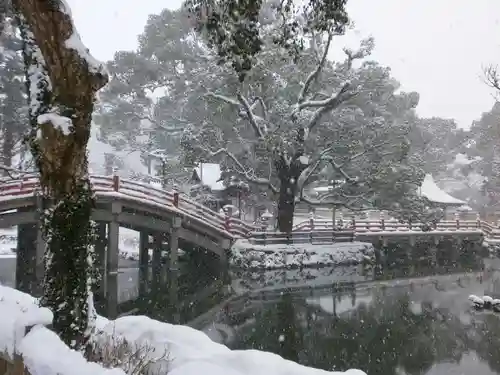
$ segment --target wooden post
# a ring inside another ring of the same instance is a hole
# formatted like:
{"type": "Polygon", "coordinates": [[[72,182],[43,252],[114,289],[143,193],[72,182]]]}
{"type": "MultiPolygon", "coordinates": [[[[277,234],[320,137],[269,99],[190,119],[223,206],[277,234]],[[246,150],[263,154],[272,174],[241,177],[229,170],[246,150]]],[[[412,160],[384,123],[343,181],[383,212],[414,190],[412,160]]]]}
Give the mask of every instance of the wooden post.
{"type": "Polygon", "coordinates": [[[169,245],[170,258],[169,263],[169,269],[172,273],[172,271],[178,271],[178,250],[179,234],[179,230],[182,225],[182,217],[175,216],[172,222],[172,226],[170,234],[169,245]]]}
{"type": "Polygon", "coordinates": [[[159,232],[155,232],[153,236],[153,249],[152,270],[153,288],[157,288],[161,277],[161,258],[163,237],[163,233],[159,232]]]}
{"type": "Polygon", "coordinates": [[[385,229],[385,225],[384,212],[382,211],[380,211],[380,218],[381,228],[383,232],[385,229]]]}
{"type": "Polygon", "coordinates": [[[145,295],[147,291],[147,287],[149,280],[149,233],[141,229],[139,237],[139,295],[141,296],[145,295]]]}
{"type": "Polygon", "coordinates": [[[113,175],[113,190],[116,192],[118,192],[120,187],[120,178],[117,174],[113,175]]]}
{"type": "MultiPolygon", "coordinates": [[[[36,225],[30,224],[17,225],[17,231],[16,268],[15,276],[16,274],[16,289],[29,294],[34,294],[34,290],[36,278],[36,248],[37,232],[36,225]]],[[[17,211],[25,211],[22,208],[17,211]]]]}
{"type": "Polygon", "coordinates": [[[42,227],[41,223],[42,215],[44,208],[43,196],[37,192],[35,192],[36,200],[36,256],[35,255],[36,262],[35,279],[38,285],[42,285],[43,280],[45,271],[44,262],[45,242],[43,238],[42,227]]]}
{"type": "Polygon", "coordinates": [[[109,318],[113,319],[117,317],[118,311],[118,273],[119,251],[119,227],[118,218],[122,208],[120,203],[113,202],[111,206],[111,211],[114,219],[109,223],[108,230],[108,246],[106,254],[107,256],[106,279],[106,294],[107,314],[109,318]]]}
{"type": "Polygon", "coordinates": [[[96,302],[99,308],[104,307],[105,305],[105,300],[107,280],[107,271],[106,273],[107,265],[107,234],[106,236],[107,228],[107,224],[104,222],[97,222],[96,241],[94,246],[94,250],[96,255],[96,269],[98,270],[100,277],[99,285],[97,285],[97,289],[95,292],[95,296],[96,302]]]}
{"type": "Polygon", "coordinates": [[[174,324],[181,324],[180,318],[178,298],[178,282],[179,274],[178,270],[170,270],[169,275],[168,281],[169,295],[169,305],[171,313],[171,319],[174,324]]]}
{"type": "Polygon", "coordinates": [[[476,226],[479,230],[481,227],[481,220],[480,215],[478,212],[476,215],[476,226]]]}
{"type": "Polygon", "coordinates": [[[459,214],[460,213],[456,212],[455,213],[456,228],[457,230],[460,229],[460,225],[459,214]]]}
{"type": "Polygon", "coordinates": [[[176,190],[173,194],[173,205],[176,207],[180,206],[179,205],[179,194],[176,190]]]}

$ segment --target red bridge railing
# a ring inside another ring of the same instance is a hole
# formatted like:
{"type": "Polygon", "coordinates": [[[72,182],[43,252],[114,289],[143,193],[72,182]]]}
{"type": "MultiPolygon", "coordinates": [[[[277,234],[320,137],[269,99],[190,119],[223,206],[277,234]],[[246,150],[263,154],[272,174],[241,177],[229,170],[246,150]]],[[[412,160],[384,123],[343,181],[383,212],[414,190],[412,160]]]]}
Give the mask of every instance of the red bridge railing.
{"type": "MultiPolygon", "coordinates": [[[[252,232],[258,230],[257,228],[236,218],[227,216],[219,213],[175,191],[167,191],[153,186],[147,183],[143,183],[126,179],[122,179],[118,176],[109,176],[91,175],[91,180],[94,191],[96,195],[108,195],[121,194],[140,202],[142,201],[146,205],[157,205],[163,208],[167,208],[173,212],[177,212],[187,218],[203,222],[203,224],[212,226],[217,230],[221,232],[225,232],[235,237],[246,237],[252,232]]],[[[40,186],[37,176],[32,176],[34,175],[15,180],[9,180],[0,184],[0,200],[9,200],[21,197],[29,197],[39,190],[40,186]]]]}

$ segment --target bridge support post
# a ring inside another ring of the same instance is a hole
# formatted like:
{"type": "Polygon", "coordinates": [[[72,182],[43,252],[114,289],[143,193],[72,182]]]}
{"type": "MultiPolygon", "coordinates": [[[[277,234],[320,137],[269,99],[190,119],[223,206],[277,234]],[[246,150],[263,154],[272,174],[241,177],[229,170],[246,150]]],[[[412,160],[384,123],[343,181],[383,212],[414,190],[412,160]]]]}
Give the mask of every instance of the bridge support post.
{"type": "Polygon", "coordinates": [[[163,233],[159,232],[155,232],[153,236],[153,251],[152,268],[153,288],[157,288],[162,277],[162,267],[161,262],[163,237],[163,233]]]}
{"type": "Polygon", "coordinates": [[[43,278],[45,273],[44,260],[45,246],[45,242],[43,238],[41,221],[42,219],[42,214],[44,207],[43,195],[38,194],[36,197],[36,254],[35,260],[36,264],[35,274],[36,280],[35,278],[36,285],[42,285],[43,278]]]}
{"type": "Polygon", "coordinates": [[[226,239],[221,240],[220,245],[222,249],[222,252],[220,258],[221,263],[222,263],[227,266],[228,256],[229,253],[232,245],[231,240],[226,238],[226,239]]]}
{"type": "Polygon", "coordinates": [[[149,233],[141,229],[139,240],[139,295],[142,296],[146,294],[149,277],[149,233]]]}
{"type": "Polygon", "coordinates": [[[179,229],[182,224],[182,218],[175,216],[172,222],[172,227],[170,232],[169,245],[169,257],[170,255],[169,264],[169,270],[170,272],[178,270],[178,253],[179,233],[179,229]]]}
{"type": "Polygon", "coordinates": [[[178,305],[179,307],[178,300],[178,282],[179,272],[177,269],[173,270],[171,269],[169,272],[168,286],[169,290],[169,306],[171,310],[171,318],[173,324],[180,324],[180,315],[178,305]]]}
{"type": "Polygon", "coordinates": [[[36,284],[36,251],[37,231],[36,224],[24,224],[22,225],[18,225],[17,230],[18,234],[17,238],[16,277],[16,288],[25,293],[33,294],[36,284]]]}
{"type": "Polygon", "coordinates": [[[118,273],[119,251],[119,229],[118,216],[121,212],[121,205],[116,202],[112,202],[112,210],[113,220],[109,223],[108,230],[108,246],[106,254],[107,254],[106,275],[106,296],[107,308],[106,308],[108,317],[112,319],[116,318],[118,313],[118,273]]]}
{"type": "Polygon", "coordinates": [[[107,224],[104,222],[98,222],[97,224],[96,233],[97,237],[94,245],[94,249],[96,258],[96,264],[95,266],[99,273],[100,279],[95,291],[95,300],[96,306],[101,312],[105,305],[106,285],[107,285],[106,274],[107,243],[108,242],[107,235],[107,224]]]}

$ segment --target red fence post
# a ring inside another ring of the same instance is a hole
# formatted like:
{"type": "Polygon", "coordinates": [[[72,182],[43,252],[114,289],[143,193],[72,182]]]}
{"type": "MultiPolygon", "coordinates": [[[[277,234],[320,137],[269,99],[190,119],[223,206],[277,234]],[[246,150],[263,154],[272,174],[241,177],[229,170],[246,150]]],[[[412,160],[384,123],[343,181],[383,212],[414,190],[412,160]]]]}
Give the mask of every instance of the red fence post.
{"type": "Polygon", "coordinates": [[[479,230],[481,227],[481,220],[480,215],[478,212],[476,215],[476,225],[479,230]]]}
{"type": "Polygon", "coordinates": [[[314,218],[311,214],[311,216],[309,220],[309,238],[311,244],[313,240],[314,222],[314,218]]]}
{"type": "Polygon", "coordinates": [[[173,205],[176,207],[178,207],[179,201],[179,194],[178,192],[174,192],[173,195],[173,205]]]}
{"type": "Polygon", "coordinates": [[[459,215],[457,211],[455,214],[456,227],[457,231],[460,227],[460,224],[459,215]]]}
{"type": "Polygon", "coordinates": [[[113,175],[113,190],[116,192],[118,192],[120,187],[120,177],[117,175],[113,175]]]}
{"type": "Polygon", "coordinates": [[[228,215],[226,215],[225,218],[224,226],[226,231],[229,232],[230,232],[230,216],[228,215]]]}

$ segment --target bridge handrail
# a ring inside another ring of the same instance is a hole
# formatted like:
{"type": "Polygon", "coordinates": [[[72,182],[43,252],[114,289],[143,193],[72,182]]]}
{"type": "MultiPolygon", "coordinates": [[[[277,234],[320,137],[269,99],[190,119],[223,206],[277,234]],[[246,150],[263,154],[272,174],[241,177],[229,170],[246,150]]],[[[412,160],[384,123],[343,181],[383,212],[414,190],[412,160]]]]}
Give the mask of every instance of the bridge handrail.
{"type": "MultiPolygon", "coordinates": [[[[250,232],[258,228],[237,218],[227,216],[213,210],[174,191],[167,191],[144,182],[137,181],[126,179],[122,179],[118,176],[90,175],[94,191],[98,193],[122,193],[127,196],[140,200],[150,201],[160,205],[167,206],[185,213],[213,227],[222,232],[230,233],[239,237],[247,237],[250,232]]],[[[3,182],[0,186],[0,199],[3,197],[13,197],[33,194],[40,187],[38,175],[29,175],[16,179],[3,182]]]]}

